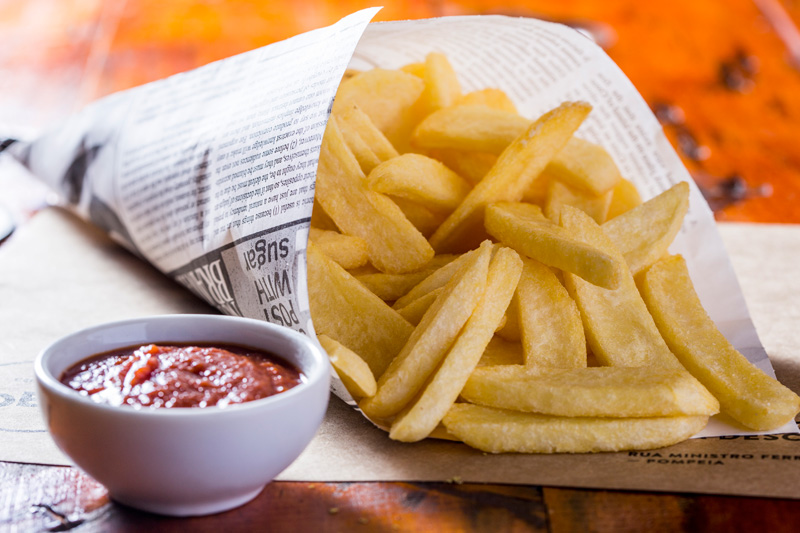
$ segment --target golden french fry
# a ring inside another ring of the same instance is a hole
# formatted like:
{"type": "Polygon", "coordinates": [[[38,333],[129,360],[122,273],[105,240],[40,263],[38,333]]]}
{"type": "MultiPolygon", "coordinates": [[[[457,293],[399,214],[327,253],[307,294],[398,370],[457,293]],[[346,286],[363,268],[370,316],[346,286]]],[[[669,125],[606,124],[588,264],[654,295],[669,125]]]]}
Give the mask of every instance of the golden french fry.
{"type": "Polygon", "coordinates": [[[603,418],[557,417],[499,409],[463,403],[453,405],[442,421],[447,431],[470,446],[489,453],[519,452],[526,453],[577,453],[648,449],[668,446],[683,441],[701,430],[707,424],[708,416],[686,416],[639,418],[603,418]]]}
{"type": "Polygon", "coordinates": [[[517,108],[513,102],[504,91],[494,88],[487,88],[478,90],[465,94],[456,100],[453,105],[481,105],[492,108],[513,113],[517,113],[517,108]]]}
{"type": "Polygon", "coordinates": [[[606,219],[613,193],[611,190],[598,196],[593,194],[582,191],[557,180],[551,180],[546,197],[545,211],[547,218],[556,223],[559,219],[560,207],[564,205],[570,205],[583,211],[593,218],[599,224],[603,223],[606,219]]]}
{"type": "Polygon", "coordinates": [[[608,288],[616,287],[627,270],[624,264],[616,261],[614,257],[606,251],[583,241],[569,229],[554,224],[542,216],[536,206],[529,204],[498,202],[488,206],[485,212],[485,223],[488,233],[504,244],[537,261],[564,271],[571,272],[596,285],[608,288]]]}
{"type": "Polygon", "coordinates": [[[689,205],[689,186],[687,182],[680,182],[652,199],[603,224],[602,229],[624,256],[631,271],[634,275],[652,264],[664,255],[680,229],[689,205]]]}
{"type": "Polygon", "coordinates": [[[440,293],[444,291],[444,285],[431,291],[410,302],[404,306],[397,309],[397,312],[412,324],[414,325],[418,325],[424,315],[438,297],[440,293]]]}
{"type": "Polygon", "coordinates": [[[397,206],[387,197],[367,189],[364,176],[357,162],[345,144],[334,117],[331,117],[322,143],[316,181],[316,196],[325,211],[345,234],[357,236],[366,241],[371,264],[381,271],[399,273],[417,270],[422,267],[433,257],[434,253],[424,236],[412,225],[397,206]]]}
{"type": "Polygon", "coordinates": [[[403,198],[392,196],[388,196],[400,209],[404,215],[421,234],[426,237],[430,236],[438,227],[446,217],[446,213],[435,212],[428,208],[413,201],[403,198]]]}
{"type": "Polygon", "coordinates": [[[564,272],[564,279],[567,289],[579,308],[588,345],[594,355],[601,364],[608,366],[657,366],[665,368],[679,368],[680,364],[665,343],[643,301],[621,254],[602,230],[588,215],[570,206],[564,206],[561,213],[561,224],[583,242],[607,253],[623,269],[618,288],[612,290],[599,287],[569,272],[564,272]]]}
{"type": "Polygon", "coordinates": [[[663,258],[641,274],[639,279],[642,295],[660,331],[670,348],[684,366],[718,398],[723,412],[748,428],[759,430],[775,429],[791,421],[800,410],[800,397],[753,365],[728,342],[705,311],[693,287],[685,262],[680,255],[663,258]]]}
{"type": "Polygon", "coordinates": [[[406,152],[412,131],[422,118],[421,111],[417,103],[425,85],[424,81],[417,76],[398,70],[376,69],[360,73],[341,83],[337,92],[334,103],[334,115],[338,115],[340,108],[350,107],[354,104],[359,106],[399,152],[406,152]]]}
{"type": "Polygon", "coordinates": [[[497,161],[497,156],[493,154],[484,152],[459,150],[447,148],[427,149],[428,155],[440,161],[459,175],[468,181],[472,185],[476,184],[483,179],[483,178],[497,161]]]}
{"type": "Polygon", "coordinates": [[[424,80],[425,74],[425,62],[416,62],[405,65],[400,68],[401,71],[414,75],[424,80]]]}
{"type": "Polygon", "coordinates": [[[459,105],[440,109],[428,115],[415,129],[412,138],[412,144],[422,148],[446,148],[487,152],[498,155],[504,151],[514,140],[525,132],[531,124],[530,120],[515,113],[481,105],[459,105]]]}
{"type": "Polygon", "coordinates": [[[391,143],[375,125],[367,114],[355,105],[337,108],[337,122],[348,146],[353,151],[365,174],[369,174],[374,167],[383,162],[398,156],[398,152],[391,143]],[[358,147],[359,151],[354,150],[354,146],[358,147]]]}
{"type": "Polygon", "coordinates": [[[397,300],[392,307],[397,310],[407,305],[428,293],[443,286],[470,260],[469,258],[478,253],[474,250],[458,256],[452,261],[442,266],[414,287],[405,295],[397,300]]]}
{"type": "Polygon", "coordinates": [[[436,212],[451,212],[458,206],[470,190],[470,185],[462,178],[439,161],[420,154],[405,154],[384,162],[374,168],[367,177],[369,186],[374,191],[410,200],[436,212]]]}
{"type": "Polygon", "coordinates": [[[484,352],[513,294],[522,270],[522,262],[517,253],[508,248],[500,248],[490,262],[484,294],[441,364],[415,400],[400,413],[391,426],[390,439],[412,442],[423,439],[434,430],[455,400],[484,352]]]}
{"type": "Polygon", "coordinates": [[[451,105],[456,100],[461,97],[461,87],[455,71],[447,58],[445,54],[433,52],[428,54],[425,61],[424,74],[425,87],[420,98],[420,103],[426,114],[451,105]]]}
{"type": "Polygon", "coordinates": [[[430,238],[431,245],[441,253],[470,249],[486,235],[483,226],[484,211],[487,205],[500,201],[518,201],[530,184],[568,140],[590,111],[591,106],[582,102],[572,102],[563,104],[539,118],[502,153],[496,163],[482,181],[477,184],[458,207],[445,221],[430,238]]]}
{"type": "Polygon", "coordinates": [[[401,274],[390,274],[377,271],[375,272],[351,272],[354,276],[371,291],[380,297],[383,301],[393,301],[404,295],[412,288],[438,269],[456,258],[450,255],[435,256],[422,270],[401,274]]]}
{"type": "Polygon", "coordinates": [[[445,289],[425,314],[405,345],[378,380],[378,388],[375,395],[361,402],[359,406],[369,418],[383,419],[398,413],[415,396],[438,365],[475,308],[485,289],[487,273],[492,250],[491,244],[487,241],[447,284],[445,289]]]}
{"type": "Polygon", "coordinates": [[[377,386],[374,376],[368,365],[359,355],[340,343],[326,335],[318,335],[318,340],[327,353],[331,364],[347,390],[355,398],[369,397],[375,394],[377,386]]]}
{"type": "Polygon", "coordinates": [[[578,189],[583,190],[596,196],[602,195],[613,189],[621,179],[620,173],[614,161],[603,147],[577,137],[572,137],[562,149],[547,166],[546,171],[556,179],[578,189]]]}
{"type": "Polygon", "coordinates": [[[580,368],[587,366],[586,344],[580,314],[575,303],[552,271],[543,264],[525,257],[523,273],[514,296],[518,307],[521,338],[526,365],[559,368],[580,368]]]}
{"type": "Polygon", "coordinates": [[[612,197],[607,216],[607,220],[612,219],[627,211],[641,204],[642,200],[637,188],[632,182],[623,177],[618,184],[614,187],[612,197]]]}
{"type": "Polygon", "coordinates": [[[310,224],[311,227],[323,230],[335,231],[339,231],[336,225],[319,203],[317,198],[315,196],[313,207],[310,224]]]}
{"type": "Polygon", "coordinates": [[[316,332],[331,337],[360,355],[367,363],[375,376],[380,376],[389,365],[392,359],[402,348],[412,333],[414,327],[336,263],[319,251],[312,242],[308,245],[307,255],[309,296],[310,310],[316,332]]]}
{"type": "Polygon", "coordinates": [[[508,341],[500,337],[496,334],[490,341],[485,350],[478,364],[478,367],[501,365],[523,365],[523,351],[520,343],[508,341]]]}
{"type": "Polygon", "coordinates": [[[554,180],[545,170],[538,176],[535,179],[525,191],[521,200],[526,203],[542,206],[546,204],[551,182],[554,180]]]}
{"type": "Polygon", "coordinates": [[[463,399],[473,403],[492,407],[557,416],[582,417],[611,417],[615,418],[696,415],[710,416],[719,412],[719,402],[696,379],[683,369],[667,370],[644,367],[597,367],[562,369],[535,367],[519,365],[476,368],[460,393],[463,399]]]}
{"type": "Polygon", "coordinates": [[[346,269],[353,269],[367,264],[369,260],[366,242],[361,238],[342,234],[335,231],[323,230],[311,227],[309,235],[310,240],[316,244],[317,248],[346,269]]]}

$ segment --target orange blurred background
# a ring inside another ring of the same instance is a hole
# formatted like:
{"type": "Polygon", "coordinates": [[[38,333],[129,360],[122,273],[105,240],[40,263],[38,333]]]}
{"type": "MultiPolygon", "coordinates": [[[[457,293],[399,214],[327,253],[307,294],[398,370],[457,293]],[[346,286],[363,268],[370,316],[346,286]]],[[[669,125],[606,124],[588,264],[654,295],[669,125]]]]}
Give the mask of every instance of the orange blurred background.
{"type": "MultiPolygon", "coordinates": [[[[800,17],[800,3],[796,0],[685,0],[642,2],[635,0],[518,0],[496,1],[406,0],[389,2],[375,20],[391,20],[496,13],[566,22],[589,31],[634,83],[664,125],[666,133],[705,193],[719,220],[800,223],[800,151],[796,148],[800,115],[800,40],[796,24],[800,17]]],[[[276,2],[231,0],[0,0],[0,32],[5,42],[0,53],[0,135],[30,136],[94,98],[156,79],[329,24],[350,13],[374,3],[353,0],[276,2]]]]}

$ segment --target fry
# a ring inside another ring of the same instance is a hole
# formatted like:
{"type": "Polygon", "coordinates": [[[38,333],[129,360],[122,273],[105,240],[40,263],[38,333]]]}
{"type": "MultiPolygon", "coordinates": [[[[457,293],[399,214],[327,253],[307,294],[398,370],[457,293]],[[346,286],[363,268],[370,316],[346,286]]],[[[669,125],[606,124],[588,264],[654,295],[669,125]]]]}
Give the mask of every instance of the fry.
{"type": "Polygon", "coordinates": [[[660,331],[670,348],[684,366],[719,399],[721,411],[747,427],[756,430],[769,430],[778,428],[794,419],[800,409],[800,397],[753,365],[727,341],[704,310],[692,284],[685,262],[681,256],[677,255],[660,260],[642,274],[639,280],[643,297],[660,331]]]}
{"type": "Polygon", "coordinates": [[[469,184],[454,172],[438,161],[420,154],[405,154],[384,162],[374,168],[368,176],[369,187],[374,191],[410,200],[434,211],[450,213],[458,206],[470,190],[469,184]]]}
{"type": "Polygon", "coordinates": [[[360,356],[340,343],[326,335],[318,335],[319,342],[328,354],[330,362],[350,394],[355,398],[368,397],[374,395],[377,387],[375,379],[368,365],[360,356]]]}
{"type": "Polygon", "coordinates": [[[584,242],[606,252],[620,265],[624,272],[617,289],[611,290],[594,285],[569,272],[564,273],[565,286],[579,307],[588,345],[594,355],[603,366],[640,366],[655,365],[667,368],[679,368],[680,364],[665,343],[646,307],[625,264],[624,259],[598,225],[587,214],[569,206],[564,206],[561,215],[561,224],[584,242]]]}
{"type": "Polygon", "coordinates": [[[514,296],[519,312],[519,319],[521,338],[526,365],[559,368],[578,368],[587,366],[586,344],[580,314],[576,305],[566,290],[549,268],[534,260],[525,258],[523,273],[514,296]]]}
{"type": "Polygon", "coordinates": [[[361,237],[367,244],[370,260],[375,267],[385,272],[402,273],[419,269],[433,257],[433,251],[423,235],[409,222],[397,206],[384,196],[368,190],[365,184],[365,178],[357,162],[346,146],[334,118],[330,118],[322,144],[316,182],[316,196],[325,211],[345,234],[361,237]]]}
{"type": "Polygon", "coordinates": [[[576,137],[572,137],[547,166],[546,170],[548,174],[570,186],[582,190],[595,196],[600,196],[612,190],[621,179],[620,173],[612,158],[605,149],[598,145],[576,137]]]}
{"type": "Polygon", "coordinates": [[[413,326],[337,264],[319,251],[313,243],[309,243],[307,251],[308,281],[310,310],[317,333],[329,336],[359,354],[367,363],[375,376],[381,375],[412,334],[413,326]]]}
{"type": "Polygon", "coordinates": [[[475,310],[459,334],[454,344],[417,399],[400,413],[391,426],[390,438],[407,442],[422,440],[432,432],[455,401],[468,378],[480,359],[512,296],[522,271],[522,262],[516,252],[508,248],[500,248],[492,259],[489,268],[485,291],[475,310]]]}
{"type": "Polygon", "coordinates": [[[442,359],[476,306],[484,291],[492,247],[487,241],[470,259],[447,284],[445,289],[425,314],[405,345],[378,380],[378,389],[374,396],[361,402],[359,406],[369,418],[383,419],[399,412],[417,393],[442,359]]]}
{"type": "Polygon", "coordinates": [[[680,182],[657,196],[602,225],[603,231],[622,253],[631,271],[634,275],[652,264],[664,255],[680,229],[689,205],[689,185],[685,182],[680,182]]]}
{"type": "Polygon", "coordinates": [[[608,288],[617,287],[625,272],[625,266],[606,251],[581,240],[570,228],[561,227],[548,221],[534,205],[507,202],[499,202],[488,206],[485,215],[485,223],[487,231],[501,242],[526,256],[542,263],[577,275],[595,285],[608,288]]]}
{"type": "Polygon", "coordinates": [[[442,421],[447,431],[470,446],[489,453],[519,452],[528,453],[577,453],[648,449],[668,446],[689,438],[706,426],[708,416],[691,416],[640,418],[592,418],[558,417],[504,410],[481,406],[457,403],[453,405],[442,421]]]}
{"type": "Polygon", "coordinates": [[[420,98],[420,104],[426,115],[440,109],[449,106],[461,96],[461,87],[457,75],[445,54],[433,52],[426,55],[424,74],[425,87],[420,98]]]}
{"type": "Polygon", "coordinates": [[[366,242],[362,238],[341,234],[335,231],[323,230],[311,227],[309,235],[310,240],[325,254],[346,269],[351,269],[366,265],[369,260],[367,246],[366,242]]]}
{"type": "Polygon", "coordinates": [[[645,367],[600,367],[561,369],[509,365],[475,369],[461,392],[463,398],[473,403],[499,408],[558,416],[581,417],[611,417],[615,418],[696,415],[710,416],[719,412],[719,403],[709,391],[683,369],[667,371],[645,367]]]}
{"type": "Polygon", "coordinates": [[[470,151],[475,150],[499,155],[518,137],[523,134],[532,122],[514,112],[505,111],[481,105],[458,105],[437,110],[426,117],[415,129],[412,138],[412,143],[416,146],[424,148],[447,148],[470,151]]]}
{"type": "Polygon", "coordinates": [[[496,163],[482,181],[477,184],[458,207],[445,221],[430,238],[430,243],[439,253],[461,251],[473,248],[475,244],[484,238],[483,216],[486,206],[496,201],[518,201],[530,184],[562,147],[588,114],[591,108],[588,104],[580,102],[563,104],[539,118],[502,153],[496,163]]]}
{"type": "Polygon", "coordinates": [[[350,107],[356,103],[399,152],[407,152],[411,133],[422,117],[421,111],[417,103],[425,85],[424,81],[416,76],[402,71],[378,69],[374,69],[356,75],[340,84],[334,102],[334,115],[338,115],[340,108],[350,107]]]}
{"type": "Polygon", "coordinates": [[[465,94],[456,100],[453,105],[481,105],[495,109],[505,111],[512,113],[517,113],[517,108],[513,102],[504,91],[496,88],[487,88],[478,90],[465,94]]]}
{"type": "Polygon", "coordinates": [[[564,205],[570,205],[582,210],[598,223],[602,224],[606,219],[613,193],[614,192],[610,190],[600,195],[585,192],[554,179],[550,182],[546,198],[545,211],[547,218],[556,223],[559,219],[560,207],[564,205]]]}

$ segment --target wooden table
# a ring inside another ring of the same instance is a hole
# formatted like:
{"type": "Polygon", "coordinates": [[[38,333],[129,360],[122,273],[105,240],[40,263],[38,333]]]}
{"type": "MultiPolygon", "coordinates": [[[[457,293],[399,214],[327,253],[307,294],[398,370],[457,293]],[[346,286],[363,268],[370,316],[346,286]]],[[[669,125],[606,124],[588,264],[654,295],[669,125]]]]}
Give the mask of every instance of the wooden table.
{"type": "MultiPolygon", "coordinates": [[[[721,220],[800,223],[800,158],[796,149],[796,128],[800,121],[800,38],[791,20],[800,18],[800,4],[767,0],[649,3],[621,0],[555,3],[532,0],[504,2],[503,13],[570,21],[591,29],[655,110],[675,145],[721,220]]],[[[147,529],[170,531],[523,531],[794,531],[800,518],[800,503],[792,500],[656,493],[636,493],[544,487],[437,483],[271,483],[255,501],[230,512],[198,519],[170,519],[135,511],[110,502],[104,488],[76,469],[0,462],[0,531],[137,531],[147,529]]],[[[275,8],[271,3],[175,1],[166,6],[155,0],[130,0],[114,9],[98,1],[95,12],[79,14],[83,21],[97,29],[107,53],[104,61],[92,63],[93,89],[80,95],[84,99],[145,82],[330,22],[370,3],[350,0],[323,4],[310,1],[275,8]]],[[[497,12],[495,1],[425,2],[394,2],[378,19],[392,19],[497,12]]],[[[96,58],[94,46],[77,55],[62,54],[57,47],[41,64],[43,71],[54,63],[96,58]]]]}

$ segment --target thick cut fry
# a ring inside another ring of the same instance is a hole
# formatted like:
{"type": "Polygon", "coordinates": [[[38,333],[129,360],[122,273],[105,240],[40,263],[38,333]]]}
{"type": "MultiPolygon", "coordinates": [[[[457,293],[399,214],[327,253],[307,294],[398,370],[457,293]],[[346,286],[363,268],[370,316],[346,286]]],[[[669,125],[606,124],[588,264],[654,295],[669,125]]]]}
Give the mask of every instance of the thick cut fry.
{"type": "Polygon", "coordinates": [[[692,416],[641,418],[590,418],[558,417],[504,410],[470,404],[456,403],[442,420],[447,431],[472,447],[490,453],[518,452],[529,453],[577,453],[648,449],[668,446],[687,439],[699,431],[707,424],[708,416],[692,416]]]}
{"type": "Polygon", "coordinates": [[[397,206],[387,197],[367,189],[364,176],[357,162],[345,144],[335,119],[331,116],[322,144],[316,182],[316,196],[325,211],[345,234],[361,237],[366,242],[371,263],[381,271],[399,273],[417,270],[425,265],[435,254],[423,235],[412,225],[397,206]]]}
{"type": "Polygon", "coordinates": [[[412,288],[438,269],[456,258],[455,256],[443,254],[445,255],[436,256],[422,269],[418,271],[401,274],[391,274],[380,272],[366,272],[352,273],[356,278],[375,294],[385,301],[393,301],[404,295],[412,288]]]}
{"type": "Polygon", "coordinates": [[[488,152],[469,151],[445,148],[439,148],[426,151],[430,156],[442,162],[449,168],[465,179],[473,185],[481,181],[497,161],[497,156],[488,152]]]}
{"type": "Polygon", "coordinates": [[[623,177],[618,184],[613,188],[612,198],[607,217],[608,220],[612,219],[633,208],[641,204],[642,200],[637,188],[632,182],[623,177]]]}
{"type": "Polygon", "coordinates": [[[314,199],[312,214],[310,224],[311,227],[323,230],[335,231],[339,231],[332,219],[327,214],[319,203],[317,198],[314,199]]]}
{"type": "Polygon", "coordinates": [[[362,163],[362,168],[366,175],[378,164],[400,155],[391,143],[375,125],[369,117],[356,104],[348,107],[337,108],[337,121],[348,144],[350,146],[348,135],[357,137],[371,153],[371,161],[378,161],[367,170],[362,163]]]}
{"type": "Polygon", "coordinates": [[[665,343],[654,323],[640,295],[621,254],[602,230],[587,214],[569,206],[564,206],[561,215],[561,224],[584,242],[609,254],[623,271],[618,289],[610,290],[594,285],[571,273],[564,271],[564,280],[568,291],[576,302],[581,315],[588,346],[598,361],[604,366],[659,366],[665,368],[680,368],[680,364],[665,343]]]}
{"type": "Polygon", "coordinates": [[[412,324],[414,325],[418,325],[424,315],[438,297],[440,293],[444,291],[444,285],[427,293],[414,300],[402,307],[397,309],[397,312],[412,324]]]}
{"type": "Polygon", "coordinates": [[[458,206],[470,190],[470,186],[466,181],[440,162],[426,156],[417,154],[405,154],[384,162],[374,168],[368,176],[368,184],[373,191],[410,200],[434,211],[449,213],[458,206]]]}
{"type": "Polygon", "coordinates": [[[464,95],[455,101],[453,105],[481,105],[495,109],[513,113],[517,113],[517,108],[513,102],[503,90],[493,88],[484,89],[473,91],[464,95]]]}
{"type": "Polygon", "coordinates": [[[613,288],[618,286],[627,269],[608,252],[581,240],[570,228],[561,227],[545,219],[536,207],[529,204],[499,202],[488,206],[485,215],[485,222],[488,233],[504,244],[524,255],[545,264],[577,275],[591,283],[602,287],[613,288]]]}
{"type": "Polygon", "coordinates": [[[790,390],[754,366],[725,339],[705,311],[693,287],[685,262],[681,256],[671,256],[658,262],[640,275],[640,289],[660,331],[670,348],[685,367],[719,399],[722,412],[749,428],[761,431],[775,429],[791,421],[800,410],[800,398],[790,390]]]}
{"type": "Polygon", "coordinates": [[[342,234],[335,231],[323,230],[312,227],[309,234],[310,240],[316,244],[319,250],[324,253],[346,269],[351,269],[366,265],[369,259],[366,242],[361,238],[342,234]]]}
{"type": "Polygon", "coordinates": [[[417,103],[425,85],[424,81],[416,76],[402,71],[394,70],[375,69],[358,74],[340,84],[334,103],[334,115],[338,115],[340,108],[350,107],[354,104],[359,106],[399,152],[407,152],[412,131],[422,118],[421,111],[417,103]]]}
{"type": "Polygon", "coordinates": [[[510,342],[500,337],[496,334],[491,340],[487,346],[478,364],[478,367],[501,365],[523,365],[523,353],[521,344],[518,342],[510,342]]]}
{"type": "Polygon", "coordinates": [[[392,196],[388,197],[400,208],[404,215],[420,233],[427,237],[431,235],[446,218],[446,213],[435,212],[430,209],[415,202],[403,198],[392,196]]]}
{"type": "Polygon", "coordinates": [[[488,204],[500,201],[519,201],[525,191],[550,160],[564,145],[590,112],[591,106],[581,101],[563,104],[539,118],[502,153],[496,163],[482,181],[478,183],[459,206],[436,231],[430,239],[432,246],[440,252],[451,252],[474,248],[475,243],[480,241],[486,233],[483,227],[484,210],[488,204]]]}
{"type": "Polygon", "coordinates": [[[366,415],[374,419],[384,419],[397,413],[415,396],[438,365],[475,308],[485,289],[487,273],[492,250],[491,244],[487,241],[471,259],[450,281],[444,290],[423,317],[406,344],[378,380],[378,389],[375,395],[359,404],[366,415]]]}
{"type": "Polygon", "coordinates": [[[583,190],[596,196],[602,195],[613,189],[621,179],[620,173],[612,158],[604,148],[600,146],[573,136],[564,147],[547,166],[546,171],[556,179],[578,189],[583,190]]]}
{"type": "Polygon", "coordinates": [[[523,194],[522,201],[526,203],[535,204],[541,206],[545,206],[551,183],[552,183],[553,179],[545,170],[538,176],[535,179],[523,194]]]}
{"type": "Polygon", "coordinates": [[[631,271],[634,275],[652,264],[664,255],[680,229],[689,205],[689,186],[687,182],[680,182],[657,196],[602,225],[602,229],[624,256],[631,271]]]}
{"type": "Polygon", "coordinates": [[[313,243],[309,243],[307,254],[309,299],[311,316],[317,333],[327,335],[359,354],[367,363],[375,376],[380,376],[388,366],[394,356],[401,350],[413,331],[413,326],[337,264],[319,251],[313,243]]]}
{"type": "Polygon", "coordinates": [[[609,191],[598,196],[575,188],[557,180],[551,180],[546,198],[545,211],[547,218],[556,223],[559,219],[560,207],[564,205],[570,205],[583,211],[593,218],[598,224],[602,224],[606,219],[613,192],[609,191]]]}
{"type": "Polygon", "coordinates": [[[513,112],[496,109],[482,105],[459,105],[444,108],[429,114],[415,129],[412,138],[412,144],[422,148],[446,148],[487,152],[498,155],[502,153],[514,140],[525,132],[531,124],[531,121],[513,112]]]}
{"type": "Polygon", "coordinates": [[[454,101],[461,97],[461,87],[455,71],[447,58],[444,54],[433,52],[426,56],[424,75],[425,86],[420,99],[420,103],[426,115],[445,107],[452,105],[454,101]]]}
{"type": "Polygon", "coordinates": [[[668,370],[639,367],[599,367],[568,369],[535,368],[517,365],[475,368],[460,395],[469,402],[492,407],[557,416],[582,417],[651,417],[693,415],[711,416],[719,412],[719,402],[696,379],[683,369],[668,370]]]}
{"type": "Polygon", "coordinates": [[[490,262],[485,292],[479,303],[441,364],[414,402],[400,413],[391,426],[390,438],[407,442],[422,440],[434,430],[455,400],[484,352],[513,294],[522,270],[522,262],[517,253],[508,248],[500,248],[490,262]]]}
{"type": "Polygon", "coordinates": [[[442,266],[414,287],[405,295],[396,301],[393,308],[397,310],[407,305],[430,292],[444,286],[470,259],[469,258],[478,253],[474,250],[456,257],[453,261],[442,266]]]}
{"type": "Polygon", "coordinates": [[[401,71],[414,75],[424,80],[425,74],[425,62],[416,62],[405,65],[400,68],[401,71]]]}
{"type": "Polygon", "coordinates": [[[519,310],[519,324],[526,365],[559,368],[580,368],[587,366],[586,345],[580,314],[575,303],[552,271],[540,262],[525,258],[523,273],[514,296],[519,310]]]}
{"type": "Polygon", "coordinates": [[[325,335],[318,335],[318,340],[327,353],[331,364],[347,390],[355,398],[369,397],[375,394],[377,386],[374,376],[368,365],[359,355],[335,340],[325,335]]]}

